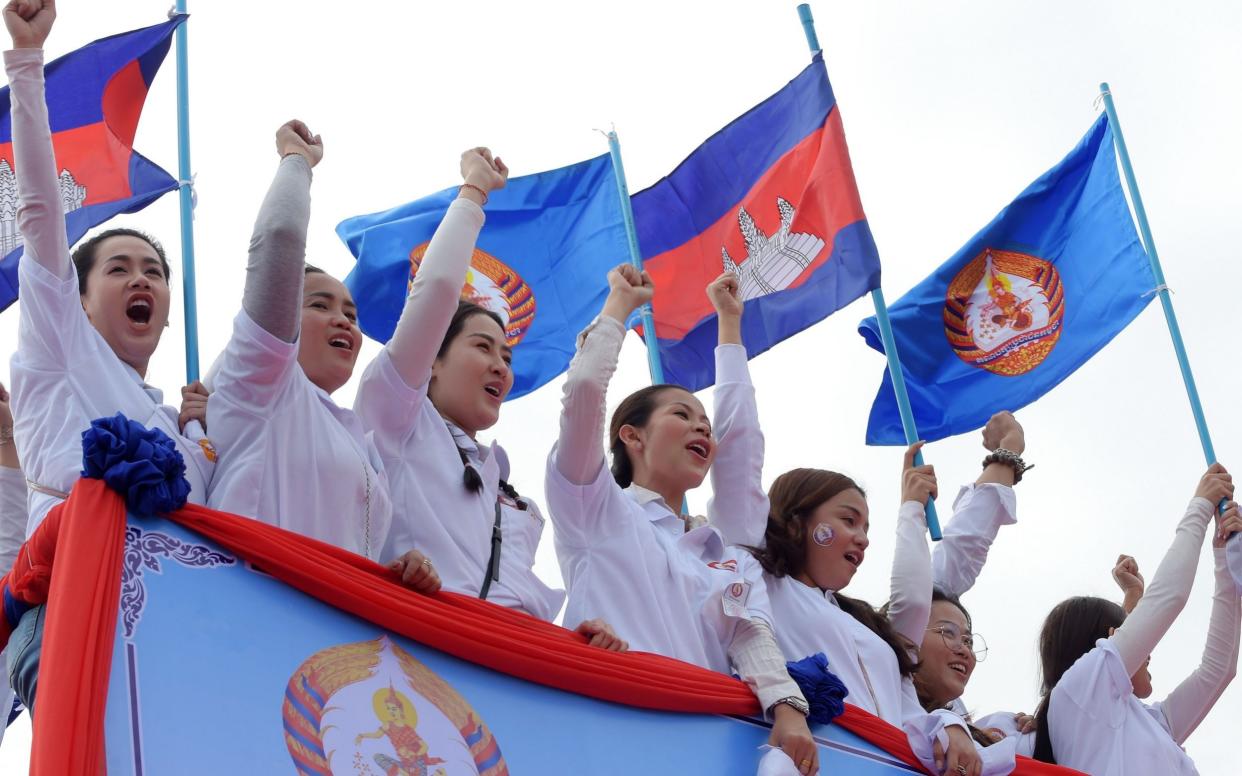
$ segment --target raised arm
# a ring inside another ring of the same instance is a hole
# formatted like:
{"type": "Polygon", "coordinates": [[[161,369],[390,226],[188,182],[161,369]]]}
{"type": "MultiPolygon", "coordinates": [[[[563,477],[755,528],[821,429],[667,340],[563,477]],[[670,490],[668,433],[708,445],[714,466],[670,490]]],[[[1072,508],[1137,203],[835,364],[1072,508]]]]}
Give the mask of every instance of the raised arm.
{"type": "Polygon", "coordinates": [[[891,575],[891,586],[888,616],[896,631],[915,645],[921,644],[929,622],[932,599],[932,574],[930,552],[927,546],[925,508],[926,502],[937,495],[937,483],[932,465],[914,466],[914,457],[924,443],[918,442],[908,448],[904,458],[902,489],[902,502],[898,515],[896,544],[891,575]]]}
{"type": "Polygon", "coordinates": [[[59,279],[68,280],[74,277],[68,243],[44,90],[43,55],[42,47],[50,31],[56,15],[54,3],[49,0],[19,0],[7,4],[3,11],[6,25],[12,40],[13,50],[4,52],[5,64],[10,86],[12,140],[15,174],[20,204],[17,214],[17,227],[24,240],[24,261],[33,261],[59,279]]]}
{"type": "Polygon", "coordinates": [[[1204,719],[1236,674],[1239,654],[1240,632],[1242,625],[1242,600],[1227,563],[1224,537],[1235,531],[1242,530],[1242,518],[1237,504],[1230,502],[1224,515],[1219,517],[1213,544],[1215,587],[1207,637],[1200,664],[1193,673],[1180,683],[1160,705],[1175,741],[1180,746],[1204,719]]]}
{"type": "MultiPolygon", "coordinates": [[[[1001,527],[1016,522],[1016,501],[1013,489],[1018,472],[1011,461],[988,461],[974,485],[963,489],[954,503],[954,515],[945,527],[942,541],[936,543],[932,552],[933,580],[936,587],[947,593],[960,596],[972,588],[986,561],[988,552],[1001,527]]],[[[991,454],[1002,449],[1020,455],[1025,451],[1024,431],[1010,412],[1000,412],[993,416],[983,430],[983,445],[991,454]]]]}
{"type": "Polygon", "coordinates": [[[1194,579],[1198,555],[1216,503],[1233,495],[1233,484],[1230,476],[1221,464],[1213,464],[1204,475],[1195,494],[1177,527],[1173,542],[1160,564],[1147,591],[1123,624],[1110,638],[1116,647],[1127,673],[1133,675],[1152,652],[1187,602],[1194,579]]]}
{"type": "Polygon", "coordinates": [[[482,206],[491,192],[504,187],[509,170],[498,156],[494,158],[488,148],[474,148],[463,153],[460,165],[464,183],[432,238],[417,272],[393,336],[386,347],[399,374],[408,387],[417,388],[427,382],[441,342],[457,307],[475,245],[484,222],[482,206]]]}
{"type": "Polygon", "coordinates": [[[716,456],[710,471],[713,493],[707,508],[710,521],[721,533],[726,543],[757,546],[762,542],[768,518],[768,496],[762,484],[762,470],[764,459],[764,439],[759,423],[755,393],[748,369],[747,354],[741,339],[741,319],[744,307],[740,297],[737,274],[726,272],[717,277],[707,288],[707,294],[717,313],[718,325],[718,346],[715,351],[716,385],[714,390],[713,433],[717,441],[716,456]]]}
{"type": "Polygon", "coordinates": [[[560,431],[555,456],[557,471],[571,484],[584,485],[594,481],[605,461],[604,439],[606,391],[616,366],[625,331],[624,323],[632,312],[652,299],[654,290],[650,277],[627,263],[610,270],[608,277],[610,291],[599,317],[579,337],[577,351],[570,365],[563,391],[560,431]]]}
{"type": "Polygon", "coordinates": [[[1127,615],[1132,612],[1142,598],[1145,587],[1145,581],[1138,567],[1137,561],[1131,556],[1124,555],[1119,556],[1112,572],[1113,579],[1123,593],[1123,599],[1122,606],[1127,615]]]}
{"type": "Polygon", "coordinates": [[[296,340],[300,327],[307,232],[310,215],[310,199],[311,169],[323,158],[323,143],[302,121],[292,120],[281,126],[276,132],[276,146],[281,159],[276,174],[257,216],[250,242],[242,307],[254,322],[279,340],[291,343],[296,340]]]}

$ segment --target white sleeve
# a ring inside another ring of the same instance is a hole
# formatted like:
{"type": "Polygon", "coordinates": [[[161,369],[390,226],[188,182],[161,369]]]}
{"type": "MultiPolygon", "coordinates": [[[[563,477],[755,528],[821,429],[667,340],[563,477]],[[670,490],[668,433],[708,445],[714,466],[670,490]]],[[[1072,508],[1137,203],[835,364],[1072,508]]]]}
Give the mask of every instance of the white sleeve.
{"type": "Polygon", "coordinates": [[[415,277],[394,334],[386,346],[396,369],[408,386],[416,389],[427,383],[440,345],[457,308],[475,245],[484,222],[484,215],[480,206],[469,199],[458,198],[449,206],[426,251],[415,277]]]}
{"type": "MultiPolygon", "coordinates": [[[[26,535],[25,531],[28,517],[27,512],[27,487],[22,469],[3,466],[0,470],[0,577],[10,570],[26,535]]],[[[7,713],[6,709],[0,708],[0,713],[7,713]]]]}
{"type": "Polygon", "coordinates": [[[713,493],[707,508],[709,520],[721,533],[726,544],[757,546],[761,544],[766,530],[769,506],[768,496],[762,484],[762,471],[764,460],[764,438],[759,423],[755,392],[749,373],[745,348],[738,344],[722,344],[715,349],[717,383],[714,390],[713,433],[717,442],[716,455],[710,471],[713,493]]]}
{"type": "Polygon", "coordinates": [[[962,488],[954,504],[954,514],[944,529],[942,540],[934,543],[932,554],[932,576],[934,586],[945,593],[960,596],[970,590],[984,566],[991,544],[995,539],[1001,526],[1016,523],[1016,499],[1013,487],[994,483],[973,484],[962,488]]]}
{"type": "MultiPolygon", "coordinates": [[[[916,714],[905,719],[902,726],[914,754],[929,772],[936,773],[934,746],[938,742],[944,751],[948,748],[947,728],[959,725],[969,736],[969,729],[961,718],[949,711],[939,709],[929,713],[916,714]]],[[[1017,739],[1007,738],[990,746],[982,746],[971,739],[976,752],[982,762],[982,776],[1003,776],[1012,772],[1016,765],[1016,751],[1017,739]]]]}
{"type": "Polygon", "coordinates": [[[1225,549],[1214,549],[1215,565],[1215,589],[1206,642],[1199,667],[1176,687],[1159,706],[1165,717],[1175,742],[1181,745],[1202,721],[1236,674],[1239,651],[1239,630],[1242,623],[1242,600],[1226,562],[1225,549]]]}
{"type": "MultiPolygon", "coordinates": [[[[218,419],[226,412],[236,412],[265,421],[272,408],[278,405],[300,369],[297,359],[299,345],[295,342],[287,342],[265,330],[243,310],[235,317],[232,337],[216,363],[212,395],[208,405],[208,427],[213,429],[213,437],[219,434],[220,424],[218,419]]],[[[221,448],[227,449],[227,442],[221,448]]]]}
{"type": "Polygon", "coordinates": [[[888,616],[896,631],[916,646],[921,644],[929,622],[932,599],[932,581],[930,553],[927,544],[924,506],[913,500],[902,504],[898,514],[896,544],[893,561],[888,616]]]}
{"type": "Polygon", "coordinates": [[[76,276],[71,260],[44,89],[43,54],[42,49],[18,49],[3,52],[10,88],[11,128],[16,180],[20,204],[17,213],[17,228],[24,241],[23,261],[30,260],[40,265],[58,279],[67,280],[76,276]]]}
{"type": "Polygon", "coordinates": [[[576,352],[570,364],[563,390],[559,437],[553,455],[557,471],[572,485],[585,485],[593,482],[605,464],[604,441],[607,387],[616,368],[625,330],[622,324],[609,316],[599,316],[579,336],[576,352]]]}
{"type": "Polygon", "coordinates": [[[728,646],[728,655],[739,676],[755,694],[766,717],[777,702],[786,698],[796,698],[805,703],[805,699],[796,683],[789,675],[784,657],[768,623],[757,617],[739,623],[732,641],[728,646]]]}
{"type": "Polygon", "coordinates": [[[1191,501],[1183,517],[1177,526],[1174,539],[1141,600],[1109,640],[1114,644],[1127,674],[1132,675],[1148,657],[1172,624],[1187,602],[1194,580],[1198,557],[1214,507],[1210,502],[1196,496],[1191,501]]]}

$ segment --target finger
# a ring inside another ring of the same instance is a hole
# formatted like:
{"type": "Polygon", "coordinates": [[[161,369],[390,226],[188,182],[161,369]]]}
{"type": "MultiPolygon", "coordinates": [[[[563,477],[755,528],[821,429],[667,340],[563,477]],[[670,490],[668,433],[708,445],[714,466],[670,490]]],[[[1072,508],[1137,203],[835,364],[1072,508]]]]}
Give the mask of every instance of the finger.
{"type": "Polygon", "coordinates": [[[946,755],[943,773],[958,776],[956,769],[959,763],[959,759],[958,752],[951,746],[946,755]]]}
{"type": "Polygon", "coordinates": [[[937,739],[933,744],[933,754],[935,766],[937,771],[944,771],[944,753],[942,744],[937,739]]]}
{"type": "Polygon", "coordinates": [[[915,457],[925,444],[925,441],[918,441],[908,447],[904,455],[903,469],[913,469],[915,457]]]}
{"type": "Polygon", "coordinates": [[[498,157],[496,157],[495,162],[497,169],[500,174],[506,178],[508,177],[510,171],[506,164],[498,157]]]}

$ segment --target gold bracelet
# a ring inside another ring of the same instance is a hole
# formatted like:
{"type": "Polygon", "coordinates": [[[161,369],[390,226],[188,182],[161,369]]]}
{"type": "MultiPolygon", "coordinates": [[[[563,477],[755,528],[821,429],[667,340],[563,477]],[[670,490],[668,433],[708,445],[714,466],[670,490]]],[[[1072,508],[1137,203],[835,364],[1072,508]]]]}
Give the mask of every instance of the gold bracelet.
{"type": "Polygon", "coordinates": [[[462,189],[468,188],[477,191],[483,200],[482,205],[486,205],[488,201],[488,194],[480,187],[476,185],[468,183],[463,183],[459,188],[459,194],[462,189]]]}

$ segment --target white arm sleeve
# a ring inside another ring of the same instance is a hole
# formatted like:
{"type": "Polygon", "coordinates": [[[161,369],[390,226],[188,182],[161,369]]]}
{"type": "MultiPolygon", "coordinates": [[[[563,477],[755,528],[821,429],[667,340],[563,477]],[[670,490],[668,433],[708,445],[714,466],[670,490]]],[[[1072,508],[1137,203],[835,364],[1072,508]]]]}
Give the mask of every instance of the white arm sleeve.
{"type": "Polygon", "coordinates": [[[475,245],[484,222],[484,215],[480,206],[469,199],[458,198],[450,206],[432,238],[417,272],[395,331],[387,346],[394,366],[406,384],[413,389],[428,382],[434,360],[457,307],[475,245]]]}
{"type": "Polygon", "coordinates": [[[893,561],[888,616],[896,631],[917,647],[921,644],[929,622],[932,599],[932,579],[930,553],[925,535],[926,527],[924,506],[913,500],[902,504],[898,514],[896,545],[893,561]]]}
{"type": "Polygon", "coordinates": [[[946,593],[959,597],[971,589],[983,568],[991,545],[996,538],[1001,526],[1016,523],[1016,501],[1014,488],[996,483],[973,484],[962,489],[954,503],[954,513],[944,530],[942,540],[934,543],[932,554],[932,577],[934,586],[946,593]]]}
{"type": "Polygon", "coordinates": [[[727,544],[758,546],[762,543],[767,524],[769,501],[761,480],[764,457],[764,437],[760,428],[754,387],[750,379],[745,348],[737,343],[717,346],[715,353],[717,382],[714,390],[713,433],[717,441],[716,456],[710,471],[713,493],[707,508],[709,520],[721,533],[727,544]]]}
{"type": "Polygon", "coordinates": [[[765,715],[769,715],[771,708],[779,701],[786,698],[796,698],[805,703],[805,699],[796,683],[789,675],[784,657],[767,622],[759,618],[751,618],[740,623],[728,648],[729,658],[741,679],[750,687],[758,699],[765,715]]]}
{"type": "Polygon", "coordinates": [[[1180,746],[1202,721],[1236,674],[1239,651],[1239,632],[1242,621],[1242,601],[1227,564],[1225,549],[1214,549],[1215,565],[1215,589],[1206,642],[1199,667],[1176,687],[1160,705],[1175,740],[1180,746]]]}
{"type": "Polygon", "coordinates": [[[572,485],[587,485],[595,480],[605,462],[604,437],[607,387],[616,368],[625,330],[622,324],[609,316],[600,316],[579,336],[577,350],[570,364],[563,392],[560,430],[555,455],[556,470],[572,485]]]}
{"type": "Polygon", "coordinates": [[[1148,657],[1186,604],[1193,584],[1198,556],[1214,506],[1203,498],[1195,497],[1191,501],[1183,517],[1177,526],[1173,542],[1160,564],[1146,592],[1134,610],[1110,639],[1118,652],[1127,675],[1132,675],[1148,657]]]}
{"type": "MultiPolygon", "coordinates": [[[[0,577],[10,570],[25,538],[25,531],[28,518],[27,507],[27,488],[25,478],[21,468],[0,467],[0,577]]],[[[4,713],[5,709],[0,709],[0,713],[4,713]]]]}

